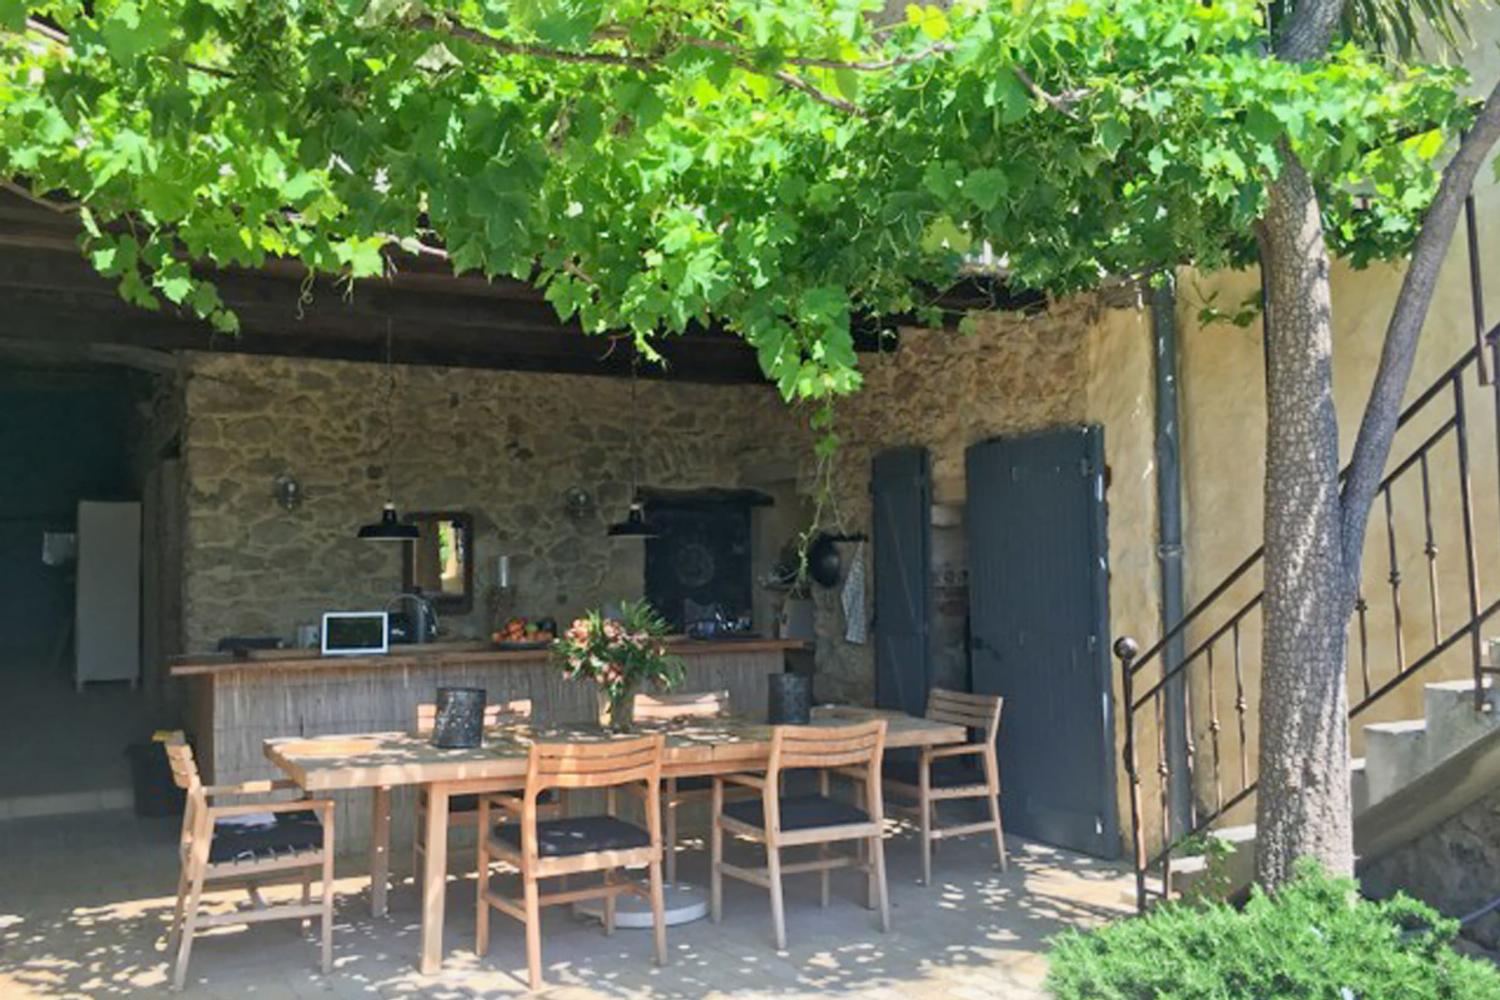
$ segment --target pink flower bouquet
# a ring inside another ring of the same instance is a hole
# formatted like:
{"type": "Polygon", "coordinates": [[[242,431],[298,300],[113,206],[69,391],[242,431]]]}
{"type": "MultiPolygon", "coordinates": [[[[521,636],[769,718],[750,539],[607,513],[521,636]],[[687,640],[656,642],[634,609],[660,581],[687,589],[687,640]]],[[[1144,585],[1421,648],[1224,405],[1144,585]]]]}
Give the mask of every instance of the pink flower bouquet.
{"type": "Polygon", "coordinates": [[[606,618],[600,611],[591,611],[574,621],[552,644],[552,657],[566,678],[594,681],[608,706],[610,727],[622,731],[631,728],[631,706],[635,692],[645,685],[659,691],[669,691],[682,681],[684,670],[681,658],[669,653],[665,641],[669,627],[647,601],[623,603],[620,618],[606,618]]]}

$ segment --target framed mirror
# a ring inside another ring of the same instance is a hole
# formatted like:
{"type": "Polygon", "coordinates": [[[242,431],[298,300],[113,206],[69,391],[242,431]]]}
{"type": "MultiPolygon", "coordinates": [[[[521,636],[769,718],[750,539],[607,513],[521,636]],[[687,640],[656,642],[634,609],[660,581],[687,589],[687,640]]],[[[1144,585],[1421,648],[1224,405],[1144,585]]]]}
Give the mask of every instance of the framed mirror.
{"type": "Polygon", "coordinates": [[[418,589],[433,603],[438,613],[465,614],[473,609],[474,548],[473,514],[460,511],[417,511],[407,515],[405,520],[417,525],[420,531],[419,539],[404,546],[402,590],[409,593],[418,589]]]}

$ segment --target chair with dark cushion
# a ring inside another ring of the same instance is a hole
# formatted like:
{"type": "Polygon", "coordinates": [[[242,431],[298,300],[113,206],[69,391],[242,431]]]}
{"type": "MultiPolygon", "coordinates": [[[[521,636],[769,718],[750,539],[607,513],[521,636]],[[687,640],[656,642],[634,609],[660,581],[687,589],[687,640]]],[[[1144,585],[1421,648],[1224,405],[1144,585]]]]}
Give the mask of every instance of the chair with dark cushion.
{"type": "Polygon", "coordinates": [[[774,727],[771,751],[765,775],[733,774],[714,777],[713,798],[711,916],[718,923],[722,913],[722,877],[727,876],[769,888],[777,950],[787,948],[781,872],[820,872],[822,906],[829,906],[829,872],[835,868],[852,867],[867,872],[869,896],[878,901],[882,930],[889,931],[890,919],[883,850],[883,811],[881,767],[887,722],[883,718],[857,724],[774,727]],[[749,870],[723,860],[724,832],[764,844],[766,867],[749,870]],[[819,794],[781,795],[781,773],[791,769],[814,769],[820,773],[819,794]],[[830,797],[829,776],[834,772],[853,778],[863,790],[861,807],[830,797]],[[818,845],[819,859],[784,866],[781,852],[788,847],[818,845]],[[753,800],[725,803],[726,785],[753,788],[759,795],[753,800]],[[834,855],[828,845],[851,841],[866,848],[855,855],[834,855]]]}
{"type": "Polygon", "coordinates": [[[957,745],[922,748],[917,760],[885,763],[885,785],[894,798],[904,799],[911,805],[891,804],[891,809],[916,812],[922,850],[923,884],[931,884],[931,857],[936,841],[976,833],[988,833],[994,835],[1000,868],[1005,871],[1007,864],[999,802],[1000,788],[996,744],[1003,702],[1001,696],[965,693],[936,688],[930,692],[926,713],[927,719],[964,726],[975,735],[972,741],[957,745]],[[988,819],[943,827],[938,824],[938,802],[980,798],[987,803],[988,819]]]}
{"type": "Polygon", "coordinates": [[[593,899],[603,899],[605,934],[613,933],[616,897],[625,892],[646,897],[652,910],[656,964],[666,964],[666,952],[661,819],[661,769],[664,735],[654,734],[629,738],[609,738],[590,743],[534,743],[530,749],[526,781],[520,794],[485,794],[480,797],[476,937],[476,954],[485,955],[490,940],[489,917],[492,906],[525,923],[530,988],[542,989],[540,908],[593,899]],[[611,815],[540,819],[539,798],[552,788],[565,793],[571,789],[627,790],[643,798],[645,829],[611,815]],[[520,872],[522,898],[503,897],[492,889],[490,865],[495,860],[506,862],[520,872]],[[603,884],[542,894],[538,885],[543,879],[601,871],[603,884]],[[647,867],[649,888],[618,876],[621,869],[647,867]],[[495,823],[497,810],[507,818],[495,823]]]}
{"type": "MultiPolygon", "coordinates": [[[[648,831],[628,822],[612,816],[582,816],[537,822],[537,852],[541,857],[565,857],[597,851],[620,850],[648,847],[650,842],[648,831]]],[[[518,822],[496,826],[495,837],[519,851],[523,845],[522,825],[518,822]]]]}
{"type": "Polygon", "coordinates": [[[190,746],[181,732],[173,732],[163,742],[175,783],[186,792],[186,804],[179,844],[181,870],[167,951],[176,954],[171,988],[178,991],[184,986],[193,938],[202,929],[225,924],[241,924],[273,919],[322,919],[322,971],[331,971],[332,936],[334,832],[333,801],[313,798],[221,804],[216,800],[298,789],[292,781],[255,781],[223,786],[203,786],[190,746]],[[205,915],[199,912],[205,882],[230,881],[248,887],[253,909],[205,915]],[[297,875],[301,885],[301,903],[268,904],[259,892],[262,884],[297,875]],[[310,900],[313,872],[321,870],[321,900],[315,904],[310,900]]]}

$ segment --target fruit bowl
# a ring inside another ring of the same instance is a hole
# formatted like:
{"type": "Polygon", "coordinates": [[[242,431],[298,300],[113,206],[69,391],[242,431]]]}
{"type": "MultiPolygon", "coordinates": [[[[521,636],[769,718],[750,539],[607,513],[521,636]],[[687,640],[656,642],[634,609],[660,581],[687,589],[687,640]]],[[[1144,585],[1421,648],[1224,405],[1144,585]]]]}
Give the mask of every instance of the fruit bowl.
{"type": "Polygon", "coordinates": [[[551,644],[556,634],[556,625],[552,619],[541,619],[533,621],[522,617],[511,617],[503,627],[492,633],[491,640],[494,645],[503,649],[538,649],[545,648],[551,644]]]}

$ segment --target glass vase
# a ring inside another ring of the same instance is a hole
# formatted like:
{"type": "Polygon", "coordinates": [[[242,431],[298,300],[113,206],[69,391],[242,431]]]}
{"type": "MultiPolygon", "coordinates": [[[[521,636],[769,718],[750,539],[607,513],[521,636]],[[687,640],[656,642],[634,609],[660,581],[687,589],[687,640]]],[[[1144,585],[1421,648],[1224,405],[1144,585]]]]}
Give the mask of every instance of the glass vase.
{"type": "Polygon", "coordinates": [[[631,687],[614,696],[607,696],[607,718],[606,723],[611,731],[617,733],[627,733],[633,731],[634,727],[633,711],[635,690],[631,687]]]}

